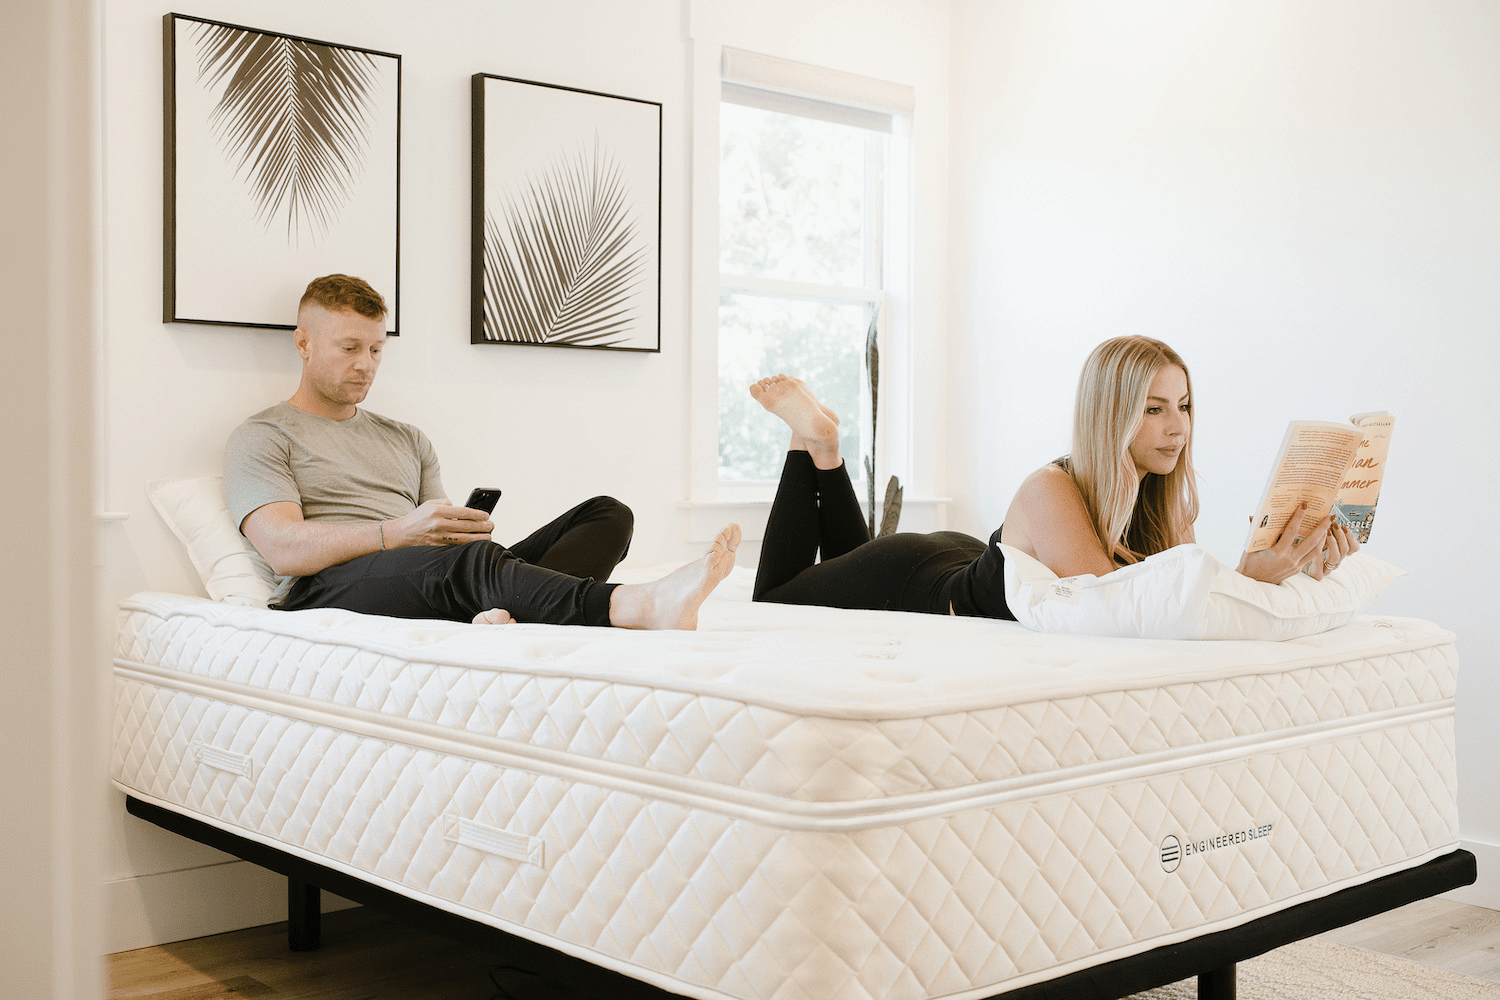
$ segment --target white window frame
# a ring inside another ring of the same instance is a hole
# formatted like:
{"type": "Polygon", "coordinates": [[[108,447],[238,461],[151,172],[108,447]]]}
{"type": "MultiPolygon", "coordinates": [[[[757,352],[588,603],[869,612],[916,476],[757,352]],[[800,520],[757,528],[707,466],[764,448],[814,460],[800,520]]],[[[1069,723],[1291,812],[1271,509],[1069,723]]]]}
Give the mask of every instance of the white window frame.
{"type": "MultiPolygon", "coordinates": [[[[863,268],[860,284],[800,281],[718,271],[719,291],[786,300],[790,299],[835,305],[857,304],[877,311],[877,339],[880,343],[887,302],[883,279],[886,238],[884,218],[887,211],[886,162],[892,154],[893,141],[884,142],[884,150],[871,137],[892,135],[892,115],[724,82],[720,105],[729,104],[860,128],[865,133],[865,185],[862,256],[863,268]]],[[[775,480],[730,481],[719,478],[718,493],[757,497],[774,492],[775,480]]],[[[859,416],[862,441],[868,442],[870,429],[864,418],[869,412],[869,390],[862,363],[859,379],[859,416]]],[[[860,486],[865,474],[862,456],[849,455],[850,477],[860,486]]],[[[885,470],[884,454],[877,440],[877,457],[885,470]]],[[[885,427],[878,428],[884,438],[885,427]]]]}
{"type": "MultiPolygon", "coordinates": [[[[911,464],[913,374],[910,353],[912,190],[910,120],[915,101],[910,87],[695,40],[693,141],[693,343],[691,369],[692,394],[689,437],[691,484],[688,508],[705,512],[704,525],[714,522],[724,508],[768,504],[775,484],[721,482],[718,477],[718,313],[721,290],[828,301],[848,301],[878,305],[877,337],[881,356],[881,408],[877,448],[879,489],[892,473],[908,483],[911,464]],[[866,285],[856,287],[819,285],[750,276],[722,275],[719,270],[719,115],[723,96],[738,103],[891,132],[891,139],[883,168],[885,198],[865,200],[882,233],[879,263],[867,261],[866,285]]],[[[869,410],[866,388],[861,409],[869,410]]],[[[857,480],[864,473],[851,467],[857,480]]]]}

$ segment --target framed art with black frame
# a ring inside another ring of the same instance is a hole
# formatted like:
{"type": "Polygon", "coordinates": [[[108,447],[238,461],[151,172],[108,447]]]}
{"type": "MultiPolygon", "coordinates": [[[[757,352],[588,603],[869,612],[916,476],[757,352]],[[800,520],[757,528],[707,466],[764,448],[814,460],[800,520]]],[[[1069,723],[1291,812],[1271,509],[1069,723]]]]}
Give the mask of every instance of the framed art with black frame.
{"type": "Polygon", "coordinates": [[[662,107],[661,103],[487,74],[472,77],[472,114],[471,343],[523,344],[649,352],[660,352],[660,298],[662,107]]]}
{"type": "Polygon", "coordinates": [[[387,298],[387,332],[399,334],[399,153],[401,68],[399,55],[174,14],[164,15],[164,321],[293,329],[295,306],[310,279],[331,272],[363,277],[387,298]]]}

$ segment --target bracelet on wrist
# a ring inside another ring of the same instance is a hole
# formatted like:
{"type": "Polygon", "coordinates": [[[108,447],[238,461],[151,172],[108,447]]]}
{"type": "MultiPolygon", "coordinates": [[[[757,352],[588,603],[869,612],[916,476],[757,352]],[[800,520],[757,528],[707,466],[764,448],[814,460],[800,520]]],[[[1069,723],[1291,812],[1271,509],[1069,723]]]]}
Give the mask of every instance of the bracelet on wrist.
{"type": "Polygon", "coordinates": [[[385,551],[387,547],[384,537],[383,528],[384,522],[378,522],[379,537],[381,550],[385,551]]]}

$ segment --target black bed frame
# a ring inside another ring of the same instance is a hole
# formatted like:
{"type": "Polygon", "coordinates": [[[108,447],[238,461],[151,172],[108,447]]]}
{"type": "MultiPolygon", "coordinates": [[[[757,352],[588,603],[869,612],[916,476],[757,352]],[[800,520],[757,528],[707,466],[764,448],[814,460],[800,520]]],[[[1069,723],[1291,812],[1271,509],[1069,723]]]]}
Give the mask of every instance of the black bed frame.
{"type": "MultiPolygon", "coordinates": [[[[1235,964],[1287,944],[1425,898],[1476,882],[1477,866],[1474,854],[1460,849],[1414,868],[1388,875],[1232,928],[1109,962],[1001,994],[995,1000],[1110,1000],[1196,976],[1199,1000],[1235,1000],[1235,964]]],[[[468,919],[127,795],[128,812],[168,830],[247,860],[288,877],[288,934],[291,950],[313,950],[320,945],[320,889],[375,908],[415,925],[489,951],[505,961],[599,995],[624,1000],[666,1000],[680,996],[473,920],[468,919]]]]}

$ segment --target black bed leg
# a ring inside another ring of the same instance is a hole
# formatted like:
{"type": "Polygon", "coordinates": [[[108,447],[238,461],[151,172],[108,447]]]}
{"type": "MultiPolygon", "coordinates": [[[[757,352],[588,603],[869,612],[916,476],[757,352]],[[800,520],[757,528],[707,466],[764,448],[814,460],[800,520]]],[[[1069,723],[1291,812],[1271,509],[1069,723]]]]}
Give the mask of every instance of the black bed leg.
{"type": "Polygon", "coordinates": [[[287,881],[288,887],[288,944],[291,951],[309,951],[319,949],[321,941],[321,920],[320,891],[317,886],[289,876],[287,881]]]}
{"type": "Polygon", "coordinates": [[[1232,963],[1226,966],[1198,974],[1198,1000],[1236,1000],[1236,966],[1232,963]]]}

